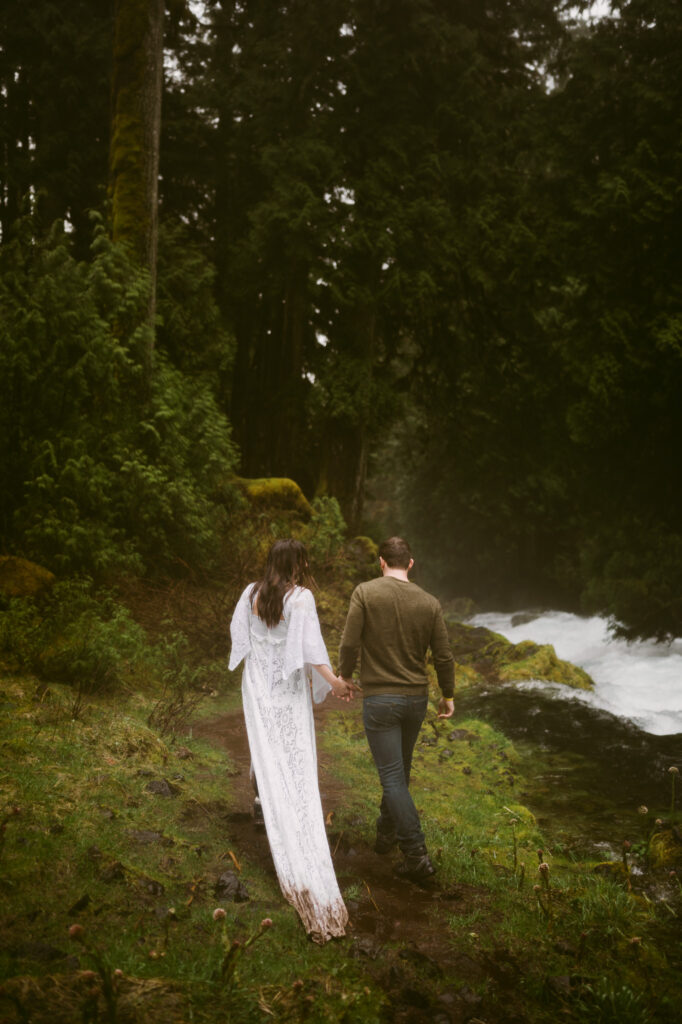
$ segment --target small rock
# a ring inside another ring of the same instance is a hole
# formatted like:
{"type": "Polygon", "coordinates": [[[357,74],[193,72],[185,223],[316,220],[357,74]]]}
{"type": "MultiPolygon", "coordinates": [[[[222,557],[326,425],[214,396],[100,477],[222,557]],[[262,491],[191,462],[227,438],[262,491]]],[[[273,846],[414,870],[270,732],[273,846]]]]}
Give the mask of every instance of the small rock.
{"type": "Polygon", "coordinates": [[[440,754],[440,760],[444,760],[453,756],[453,751],[449,748],[444,748],[440,754]]]}
{"type": "Polygon", "coordinates": [[[67,912],[69,916],[73,916],[79,913],[87,907],[90,902],[90,895],[86,893],[81,897],[71,906],[67,912]]]}
{"type": "Polygon", "coordinates": [[[530,611],[513,614],[511,618],[511,626],[514,627],[525,625],[536,620],[541,614],[539,611],[530,611]]]}
{"type": "Polygon", "coordinates": [[[464,766],[462,769],[463,774],[467,775],[467,776],[472,774],[472,770],[469,766],[464,766]]]}
{"type": "Polygon", "coordinates": [[[182,746],[175,751],[177,759],[183,760],[192,759],[194,756],[193,752],[186,747],[182,746]]]}
{"type": "Polygon", "coordinates": [[[144,876],[140,881],[145,890],[152,895],[157,896],[163,895],[165,891],[163,884],[153,879],[144,876]]]}
{"type": "Polygon", "coordinates": [[[123,865],[120,861],[114,861],[103,868],[100,872],[99,876],[101,881],[108,883],[125,879],[125,869],[123,865]]]}
{"type": "Polygon", "coordinates": [[[179,788],[166,780],[167,779],[160,779],[149,782],[145,788],[146,791],[156,795],[168,798],[176,796],[179,792],[179,788]]]}
{"type": "Polygon", "coordinates": [[[480,737],[476,734],[465,729],[454,729],[448,734],[447,739],[450,741],[466,741],[470,743],[479,741],[480,737]]]}
{"type": "Polygon", "coordinates": [[[371,936],[363,936],[354,940],[353,945],[353,957],[358,958],[365,956],[373,960],[376,959],[383,949],[383,945],[371,936]]]}
{"type": "Polygon", "coordinates": [[[572,991],[572,986],[570,977],[567,975],[550,976],[546,980],[548,987],[557,995],[563,997],[570,996],[572,991]]]}
{"type": "Polygon", "coordinates": [[[459,990],[458,995],[462,1001],[471,1006],[481,1005],[482,1001],[482,996],[471,989],[466,984],[459,990]]]}
{"type": "Polygon", "coordinates": [[[449,991],[444,991],[437,996],[437,1001],[447,1006],[454,1006],[457,1001],[457,997],[453,992],[449,991]]]}
{"type": "Polygon", "coordinates": [[[231,900],[234,902],[246,902],[251,899],[245,886],[239,879],[235,873],[231,871],[226,871],[219,876],[214,888],[214,895],[220,899],[231,900]]]}

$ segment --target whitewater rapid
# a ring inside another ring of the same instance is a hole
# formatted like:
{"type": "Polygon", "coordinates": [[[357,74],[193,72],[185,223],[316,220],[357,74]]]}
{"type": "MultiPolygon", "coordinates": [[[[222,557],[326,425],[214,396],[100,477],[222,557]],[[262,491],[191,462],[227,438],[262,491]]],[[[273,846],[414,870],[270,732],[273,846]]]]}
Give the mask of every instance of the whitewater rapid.
{"type": "Polygon", "coordinates": [[[565,686],[540,681],[522,682],[514,684],[522,689],[540,688],[561,699],[577,699],[630,721],[647,733],[661,736],[682,733],[682,637],[667,645],[644,642],[629,642],[611,637],[606,619],[598,617],[584,618],[565,612],[544,612],[525,624],[512,625],[513,615],[493,612],[480,614],[470,620],[470,624],[483,626],[502,635],[514,643],[529,640],[539,644],[552,644],[558,656],[579,666],[589,673],[595,684],[594,691],[567,690],[565,686]]]}

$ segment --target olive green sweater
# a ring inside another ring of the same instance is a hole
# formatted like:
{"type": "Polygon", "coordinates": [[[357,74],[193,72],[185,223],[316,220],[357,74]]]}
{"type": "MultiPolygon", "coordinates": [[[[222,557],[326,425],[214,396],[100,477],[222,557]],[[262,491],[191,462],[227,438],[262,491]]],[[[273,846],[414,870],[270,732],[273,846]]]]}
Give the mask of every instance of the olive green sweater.
{"type": "Polygon", "coordinates": [[[339,674],[346,678],[351,677],[360,655],[360,682],[365,696],[387,693],[428,693],[428,679],[426,673],[426,654],[431,650],[440,688],[444,697],[452,697],[454,690],[454,661],[441,608],[437,599],[412,582],[388,575],[357,585],[353,592],[340,647],[339,674]]]}

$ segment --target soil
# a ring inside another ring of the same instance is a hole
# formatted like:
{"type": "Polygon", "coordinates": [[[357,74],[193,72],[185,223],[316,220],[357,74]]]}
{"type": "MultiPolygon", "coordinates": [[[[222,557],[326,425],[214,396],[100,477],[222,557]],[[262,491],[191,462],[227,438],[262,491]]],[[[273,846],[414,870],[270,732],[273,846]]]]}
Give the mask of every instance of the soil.
{"type": "MultiPolygon", "coordinates": [[[[488,890],[466,885],[442,886],[436,881],[425,888],[402,879],[393,873],[400,855],[379,855],[356,833],[334,831],[333,814],[344,803],[345,787],[328,769],[323,755],[318,754],[321,796],[336,873],[343,891],[353,884],[362,894],[346,901],[350,917],[349,954],[363,962],[374,983],[384,987],[391,1001],[387,1020],[408,1024],[427,1022],[450,1024],[519,1024],[530,1019],[516,1006],[522,968],[509,950],[500,950],[494,959],[481,952],[471,954],[454,948],[447,922],[452,916],[468,914],[489,904],[488,890]],[[484,988],[489,995],[483,998],[469,987],[484,988]]],[[[192,733],[228,750],[235,767],[230,829],[233,851],[239,860],[240,852],[276,878],[264,829],[256,827],[252,816],[253,792],[249,775],[250,759],[242,712],[238,711],[194,724],[192,733]]],[[[314,708],[318,737],[335,709],[324,705],[314,708]]],[[[349,706],[361,719],[361,701],[349,706]]]]}

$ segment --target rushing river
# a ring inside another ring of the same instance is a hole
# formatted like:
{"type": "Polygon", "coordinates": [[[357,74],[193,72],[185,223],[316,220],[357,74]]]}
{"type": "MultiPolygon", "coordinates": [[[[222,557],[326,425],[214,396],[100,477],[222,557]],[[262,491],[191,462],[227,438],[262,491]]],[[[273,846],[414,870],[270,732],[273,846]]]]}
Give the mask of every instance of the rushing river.
{"type": "Polygon", "coordinates": [[[472,618],[471,624],[488,628],[517,643],[523,640],[553,644],[558,656],[584,668],[596,683],[594,691],[580,691],[541,681],[477,687],[456,693],[457,714],[486,718],[514,741],[526,761],[524,775],[534,781],[528,800],[535,812],[576,832],[604,841],[630,832],[639,805],[645,805],[661,815],[670,804],[670,765],[682,766],[682,639],[668,646],[649,643],[629,643],[611,638],[603,618],[582,618],[565,612],[548,612],[513,626],[511,614],[485,613],[472,618]]]}
{"type": "MultiPolygon", "coordinates": [[[[642,642],[630,643],[612,638],[605,619],[599,617],[583,618],[568,613],[548,612],[524,624],[512,625],[512,615],[492,613],[478,615],[472,622],[501,634],[515,644],[528,639],[540,644],[552,644],[559,657],[583,668],[594,679],[595,689],[571,695],[594,707],[630,721],[645,732],[655,735],[682,734],[682,638],[669,645],[642,642]]],[[[554,686],[556,695],[565,695],[565,687],[554,686]]],[[[537,682],[525,686],[547,688],[548,684],[537,682]]]]}

